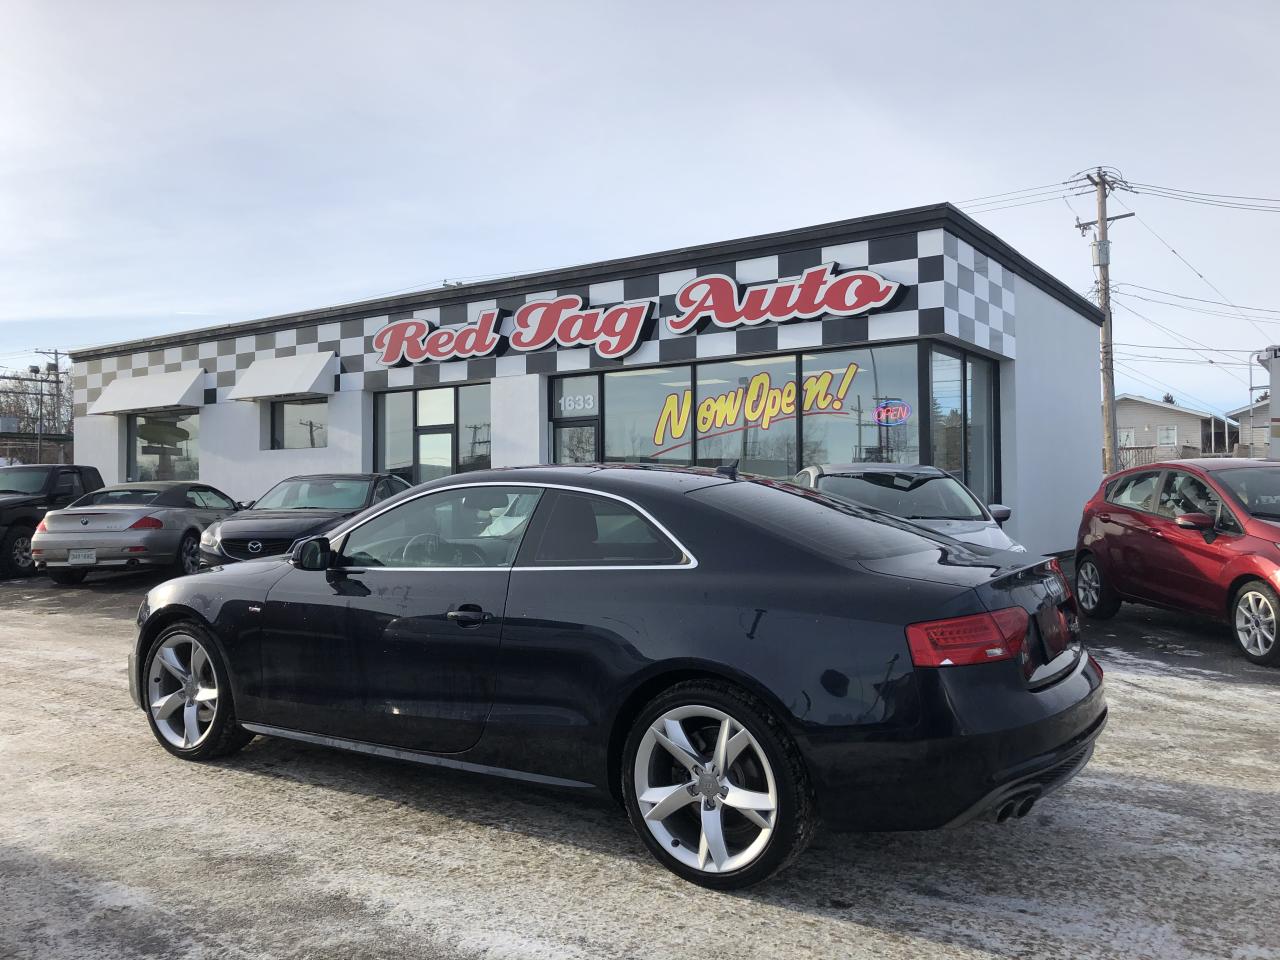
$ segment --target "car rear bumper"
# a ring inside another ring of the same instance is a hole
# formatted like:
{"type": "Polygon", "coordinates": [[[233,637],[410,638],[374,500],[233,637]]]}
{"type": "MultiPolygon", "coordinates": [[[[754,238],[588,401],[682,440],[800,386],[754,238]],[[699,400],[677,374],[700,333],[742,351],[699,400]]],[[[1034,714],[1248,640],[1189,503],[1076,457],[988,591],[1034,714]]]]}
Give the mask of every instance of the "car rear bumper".
{"type": "Polygon", "coordinates": [[[1023,799],[1035,801],[1060,788],[1086,765],[1108,716],[1100,672],[1086,655],[1068,677],[1039,693],[1027,692],[1023,699],[996,695],[979,679],[973,692],[988,694],[982,730],[951,711],[964,702],[951,679],[932,692],[924,685],[925,712],[949,715],[930,737],[808,744],[806,749],[823,822],[835,830],[919,830],[955,826],[988,816],[1016,815],[1023,799]]]}
{"type": "Polygon", "coordinates": [[[165,529],[157,531],[130,531],[106,532],[94,535],[77,534],[37,533],[32,542],[32,555],[37,568],[76,568],[83,569],[135,567],[141,565],[169,565],[176,561],[179,537],[177,532],[165,529]],[[96,558],[94,563],[69,563],[70,550],[94,549],[96,558]]]}

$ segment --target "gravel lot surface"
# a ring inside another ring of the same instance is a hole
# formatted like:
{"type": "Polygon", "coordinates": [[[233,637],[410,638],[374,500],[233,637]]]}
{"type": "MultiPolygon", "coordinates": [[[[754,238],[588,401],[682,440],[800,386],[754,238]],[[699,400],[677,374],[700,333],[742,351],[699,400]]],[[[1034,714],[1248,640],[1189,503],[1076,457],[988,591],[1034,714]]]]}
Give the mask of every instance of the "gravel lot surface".
{"type": "Polygon", "coordinates": [[[771,884],[737,895],[717,894],[683,883],[651,861],[618,809],[535,788],[260,738],[239,755],[213,765],[183,764],[161,749],[128,699],[124,665],[138,599],[155,580],[142,575],[56,590],[46,579],[0,583],[0,958],[60,958],[671,957],[809,957],[1280,958],[1280,671],[1253,667],[1233,652],[1224,628],[1130,605],[1113,621],[1089,627],[1092,647],[1105,668],[1113,716],[1089,769],[1024,821],[940,833],[820,837],[808,854],[771,884]]]}

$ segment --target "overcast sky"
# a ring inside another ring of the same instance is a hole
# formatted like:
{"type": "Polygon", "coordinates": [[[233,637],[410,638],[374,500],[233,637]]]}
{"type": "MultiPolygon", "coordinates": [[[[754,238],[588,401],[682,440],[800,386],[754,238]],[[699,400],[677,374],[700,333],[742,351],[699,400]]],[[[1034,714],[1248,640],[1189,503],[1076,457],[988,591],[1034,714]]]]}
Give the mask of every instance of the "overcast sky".
{"type": "MultiPolygon", "coordinates": [[[[0,0],[0,365],[25,365],[31,348],[75,346],[228,322],[425,287],[452,279],[559,266],[1062,182],[1085,166],[1113,165],[1130,180],[1205,192],[1277,198],[1280,3],[1108,3],[1100,34],[1088,9],[1075,4],[783,2],[512,3],[0,0]]],[[[1197,205],[1146,195],[1120,197],[1235,304],[1274,308],[1280,214],[1197,205]]],[[[977,214],[979,221],[1081,292],[1093,284],[1089,250],[1064,199],[977,214]]],[[[1183,404],[1221,410],[1245,404],[1247,369],[1210,366],[1191,352],[1121,347],[1125,366],[1168,385],[1183,404]],[[1156,353],[1197,363],[1149,363],[1131,357],[1156,353]]],[[[1113,279],[1199,298],[1222,299],[1133,218],[1115,225],[1113,279]]],[[[1152,319],[1213,347],[1250,350],[1280,339],[1280,326],[1190,312],[1130,298],[1124,301],[1152,319]]],[[[1183,344],[1130,313],[1116,310],[1119,344],[1183,344]]],[[[1118,389],[1158,396],[1165,388],[1119,370],[1118,389]]],[[[1081,219],[1093,219],[1090,197],[1070,198],[1081,219]]]]}

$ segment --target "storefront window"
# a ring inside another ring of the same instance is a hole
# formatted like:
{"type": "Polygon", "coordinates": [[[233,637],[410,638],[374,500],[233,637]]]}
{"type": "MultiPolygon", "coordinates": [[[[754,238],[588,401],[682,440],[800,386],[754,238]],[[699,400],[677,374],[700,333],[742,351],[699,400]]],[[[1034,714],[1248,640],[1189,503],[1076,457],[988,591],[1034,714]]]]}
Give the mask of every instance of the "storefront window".
{"type": "Polygon", "coordinates": [[[918,348],[912,344],[803,355],[801,388],[803,450],[802,465],[872,462],[920,463],[919,428],[918,348]]]}
{"type": "Polygon", "coordinates": [[[409,482],[413,481],[414,449],[414,396],[411,392],[379,393],[376,398],[376,440],[378,455],[378,470],[399,476],[409,482]]]}
{"type": "Polygon", "coordinates": [[[491,464],[491,432],[490,387],[486,384],[458,387],[456,405],[458,413],[457,426],[458,470],[462,472],[489,468],[491,464]]]}
{"type": "Polygon", "coordinates": [[[491,408],[489,383],[379,394],[375,409],[377,444],[375,459],[378,470],[395,474],[410,482],[418,483],[460,472],[489,468],[491,461],[491,408]]]}
{"type": "Polygon", "coordinates": [[[606,461],[720,466],[737,461],[742,472],[789,479],[803,466],[832,463],[932,463],[955,473],[985,499],[996,497],[996,366],[991,361],[914,342],[752,359],[708,361],[697,365],[576,375],[554,379],[551,386],[551,455],[555,463],[590,462],[602,454],[606,461]],[[921,351],[928,351],[930,383],[920,384],[921,351]],[[930,444],[922,449],[921,437],[927,427],[930,444]]]}
{"type": "Polygon", "coordinates": [[[737,461],[741,471],[773,477],[788,477],[794,474],[797,451],[797,412],[796,357],[790,355],[756,360],[735,360],[700,365],[697,369],[697,401],[691,414],[697,433],[697,463],[704,466],[719,466],[737,461]]]}
{"type": "Polygon", "coordinates": [[[933,348],[931,360],[931,422],[932,464],[959,477],[964,476],[964,387],[963,364],[961,357],[933,348]]]}
{"type": "Polygon", "coordinates": [[[604,459],[608,461],[686,464],[691,463],[693,434],[691,369],[687,366],[666,368],[616,371],[604,375],[604,459]]]}
{"type": "Polygon", "coordinates": [[[128,477],[135,481],[180,480],[199,480],[199,414],[194,412],[143,414],[130,416],[128,425],[129,439],[128,477]]]}
{"type": "Polygon", "coordinates": [[[967,484],[984,503],[991,502],[995,496],[994,430],[995,426],[994,399],[995,364],[985,359],[969,356],[966,360],[966,450],[967,484]]]}
{"type": "Polygon", "coordinates": [[[271,449],[319,448],[327,446],[328,404],[327,399],[298,401],[278,401],[271,404],[271,449]]]}

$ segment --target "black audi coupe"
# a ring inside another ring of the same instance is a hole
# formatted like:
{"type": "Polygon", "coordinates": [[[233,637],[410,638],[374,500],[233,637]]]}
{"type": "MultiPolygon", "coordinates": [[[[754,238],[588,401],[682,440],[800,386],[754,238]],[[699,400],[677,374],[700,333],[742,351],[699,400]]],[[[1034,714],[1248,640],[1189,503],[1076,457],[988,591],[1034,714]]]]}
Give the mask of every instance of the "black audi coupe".
{"type": "Polygon", "coordinates": [[[640,837],[660,862],[686,879],[715,888],[738,888],[768,877],[802,852],[818,822],[843,830],[913,830],[1020,817],[1085,766],[1106,718],[1101,670],[1081,644],[1073,598],[1055,562],[967,545],[809,489],[717,471],[610,465],[495,469],[432,481],[367,509],[324,536],[301,541],[284,557],[240,563],[155,586],[139,610],[139,636],[128,667],[132,694],[162,746],[182,759],[203,760],[232,753],[259,733],[577,790],[609,791],[624,805],[640,837]]]}

